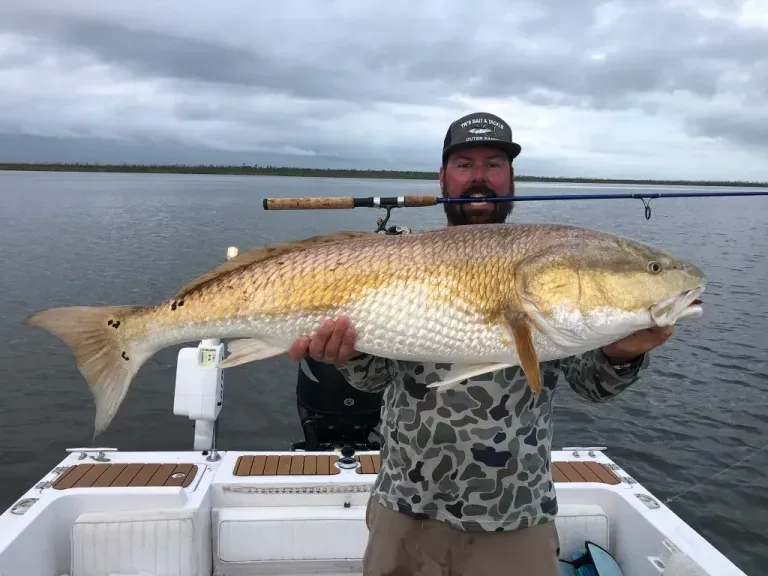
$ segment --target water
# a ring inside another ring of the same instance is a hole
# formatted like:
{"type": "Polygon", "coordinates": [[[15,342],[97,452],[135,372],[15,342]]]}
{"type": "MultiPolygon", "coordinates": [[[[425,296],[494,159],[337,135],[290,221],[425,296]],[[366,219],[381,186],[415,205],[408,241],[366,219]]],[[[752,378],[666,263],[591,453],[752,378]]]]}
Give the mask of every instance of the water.
{"type": "MultiPolygon", "coordinates": [[[[144,303],[166,298],[184,283],[224,260],[227,246],[247,247],[342,229],[370,229],[383,211],[264,212],[261,201],[264,196],[438,194],[437,182],[210,176],[30,173],[0,173],[0,287],[0,381],[5,395],[0,403],[0,509],[9,506],[22,491],[52,468],[67,447],[92,445],[94,408],[90,395],[67,350],[48,334],[20,325],[26,315],[47,307],[80,304],[144,303]]],[[[614,231],[670,248],[701,263],[709,278],[703,319],[679,327],[674,337],[654,353],[647,376],[614,401],[596,406],[580,399],[563,380],[556,401],[555,445],[605,445],[613,456],[661,498],[669,497],[733,464],[768,441],[768,309],[764,296],[768,291],[768,198],[661,199],[652,201],[653,217],[646,222],[640,200],[622,200],[519,203],[514,209],[517,221],[562,221],[614,231]]],[[[768,481],[768,449],[671,503],[671,507],[749,574],[768,562],[768,481]]],[[[301,436],[293,397],[296,367],[285,356],[229,370],[219,439],[223,448],[242,449],[282,449],[301,436]]],[[[142,369],[112,425],[96,443],[128,450],[175,450],[191,448],[193,424],[172,414],[176,347],[159,353],[142,369]]],[[[443,224],[442,207],[394,211],[394,221],[417,228],[433,228],[443,224]]],[[[519,194],[626,192],[632,187],[520,184],[519,194]]]]}

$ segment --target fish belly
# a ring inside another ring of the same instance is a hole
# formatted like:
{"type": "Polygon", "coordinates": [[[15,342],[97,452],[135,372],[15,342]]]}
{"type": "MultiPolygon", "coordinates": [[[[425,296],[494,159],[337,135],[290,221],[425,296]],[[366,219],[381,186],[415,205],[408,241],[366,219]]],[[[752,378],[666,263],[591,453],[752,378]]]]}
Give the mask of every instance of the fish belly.
{"type": "MultiPolygon", "coordinates": [[[[296,339],[304,335],[313,337],[325,320],[347,316],[356,332],[355,349],[360,352],[393,359],[418,362],[440,362],[470,364],[491,363],[520,364],[514,340],[508,328],[499,322],[491,322],[473,306],[471,298],[450,300],[436,297],[428,285],[412,283],[406,289],[391,286],[373,291],[356,300],[319,310],[297,310],[265,314],[253,309],[241,309],[231,316],[199,318],[194,321],[162,326],[151,332],[144,346],[153,350],[180,343],[209,338],[239,339],[243,338],[254,339],[286,351],[296,339]]],[[[533,341],[540,363],[582,353],[595,347],[586,341],[572,344],[557,343],[531,325],[533,341]]]]}
{"type": "Polygon", "coordinates": [[[501,325],[489,324],[480,312],[474,311],[469,300],[452,302],[435,297],[429,286],[412,283],[407,288],[389,287],[372,291],[358,299],[339,305],[327,310],[294,311],[276,315],[254,315],[244,320],[241,326],[231,326],[235,333],[249,332],[249,336],[277,346],[286,346],[302,335],[313,336],[324,320],[347,316],[356,332],[355,349],[361,352],[394,359],[429,362],[517,362],[514,347],[501,325]]]}
{"type": "MultiPolygon", "coordinates": [[[[424,283],[412,282],[405,288],[392,286],[375,290],[354,301],[339,305],[330,310],[312,311],[295,311],[277,315],[254,315],[233,324],[228,331],[235,337],[248,337],[258,339],[278,347],[288,347],[297,338],[303,335],[313,336],[324,320],[347,316],[356,332],[355,349],[360,352],[393,359],[420,362],[440,362],[470,364],[485,363],[504,363],[518,366],[519,360],[514,341],[508,329],[500,323],[489,322],[487,317],[478,311],[471,298],[450,300],[436,296],[433,288],[424,283]]],[[[563,358],[579,351],[558,345],[533,327],[534,343],[541,361],[563,358]]]]}

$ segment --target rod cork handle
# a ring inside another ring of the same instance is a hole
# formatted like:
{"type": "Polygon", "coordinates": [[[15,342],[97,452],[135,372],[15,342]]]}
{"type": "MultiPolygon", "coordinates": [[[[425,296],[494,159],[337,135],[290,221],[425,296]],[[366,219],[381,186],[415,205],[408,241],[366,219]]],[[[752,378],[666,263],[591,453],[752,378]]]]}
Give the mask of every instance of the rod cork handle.
{"type": "Polygon", "coordinates": [[[295,198],[264,198],[262,207],[266,210],[299,210],[332,209],[350,209],[354,208],[354,199],[351,197],[330,197],[326,198],[310,197],[299,197],[295,198]]]}
{"type": "Polygon", "coordinates": [[[404,203],[406,207],[421,207],[432,206],[437,204],[437,198],[434,196],[404,196],[404,203]]]}

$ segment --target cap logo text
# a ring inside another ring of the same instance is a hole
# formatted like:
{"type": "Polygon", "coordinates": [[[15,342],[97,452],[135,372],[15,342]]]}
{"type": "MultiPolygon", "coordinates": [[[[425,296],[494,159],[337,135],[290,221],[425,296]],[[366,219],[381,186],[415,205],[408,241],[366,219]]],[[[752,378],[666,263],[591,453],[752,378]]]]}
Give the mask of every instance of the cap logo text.
{"type": "Polygon", "coordinates": [[[460,124],[460,128],[465,128],[471,125],[478,124],[487,124],[492,125],[502,130],[506,129],[505,128],[504,124],[496,121],[492,119],[482,118],[474,118],[464,122],[460,124]]]}

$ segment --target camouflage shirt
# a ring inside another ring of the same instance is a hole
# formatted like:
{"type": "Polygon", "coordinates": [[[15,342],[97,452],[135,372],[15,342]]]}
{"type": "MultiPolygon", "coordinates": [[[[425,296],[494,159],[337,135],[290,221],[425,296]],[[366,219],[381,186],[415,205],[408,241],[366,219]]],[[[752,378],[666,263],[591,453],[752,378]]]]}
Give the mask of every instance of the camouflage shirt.
{"type": "Polygon", "coordinates": [[[637,380],[640,372],[649,363],[647,354],[633,363],[626,374],[619,374],[599,349],[582,355],[540,364],[543,391],[537,396],[533,394],[521,369],[514,367],[472,378],[450,388],[426,388],[448,370],[448,365],[395,361],[361,354],[338,368],[353,387],[370,392],[384,390],[380,428],[384,439],[381,451],[381,470],[375,481],[372,495],[383,505],[416,517],[441,520],[463,530],[507,530],[553,521],[557,511],[557,501],[550,468],[550,450],[552,438],[552,399],[561,370],[573,390],[590,401],[601,402],[613,397],[637,380]]]}

